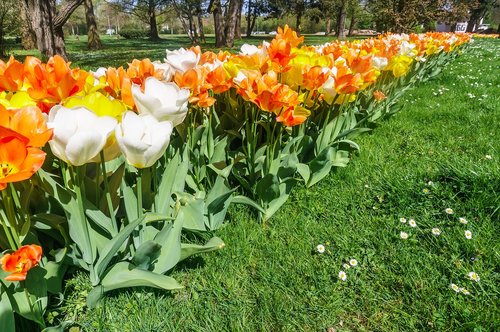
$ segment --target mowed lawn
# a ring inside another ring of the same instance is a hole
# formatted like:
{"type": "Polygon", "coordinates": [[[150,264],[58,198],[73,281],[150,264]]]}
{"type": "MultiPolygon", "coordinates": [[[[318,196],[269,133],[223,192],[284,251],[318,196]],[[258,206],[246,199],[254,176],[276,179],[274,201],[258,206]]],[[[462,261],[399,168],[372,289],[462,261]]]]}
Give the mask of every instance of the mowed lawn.
{"type": "MultiPolygon", "coordinates": [[[[148,58],[152,60],[164,61],[166,49],[174,50],[181,47],[188,48],[192,46],[189,38],[185,35],[161,35],[161,39],[153,41],[146,39],[126,39],[114,36],[101,36],[103,47],[101,50],[93,51],[87,51],[87,36],[65,36],[66,48],[69,60],[74,66],[78,66],[87,70],[94,70],[99,67],[104,67],[115,66],[113,67],[125,66],[134,59],[141,59],[148,58]]],[[[232,49],[224,48],[226,50],[237,52],[242,44],[246,43],[258,45],[265,41],[271,41],[274,36],[264,35],[262,36],[253,36],[250,38],[243,38],[235,41],[235,45],[232,49]]],[[[21,61],[25,56],[30,55],[35,56],[40,58],[40,53],[36,50],[22,50],[20,44],[8,44],[7,49],[7,54],[12,54],[21,61]]],[[[333,39],[331,36],[311,35],[306,35],[305,40],[307,44],[322,44],[333,39]]],[[[206,36],[206,42],[201,44],[202,50],[211,50],[216,51],[215,46],[215,39],[213,35],[206,36]]]]}
{"type": "MultiPolygon", "coordinates": [[[[73,319],[85,331],[336,331],[500,331],[499,291],[500,141],[500,40],[476,40],[463,55],[448,65],[439,76],[407,92],[402,111],[370,133],[357,139],[362,150],[346,168],[337,169],[327,178],[312,188],[298,187],[283,208],[264,226],[258,223],[251,210],[236,206],[231,207],[226,227],[215,233],[225,241],[226,247],[220,251],[193,258],[176,267],[170,274],[186,287],[182,291],[166,292],[149,289],[112,292],[93,310],[85,310],[85,296],[90,288],[87,275],[77,273],[68,281],[63,305],[49,314],[49,319],[73,319]],[[327,250],[322,255],[314,251],[318,244],[324,244],[327,250]],[[337,277],[342,270],[348,276],[344,282],[337,277]],[[351,259],[357,259],[357,266],[345,267],[351,259]],[[409,219],[415,220],[416,228],[409,225],[409,219]],[[401,231],[409,235],[407,239],[401,239],[401,231]],[[471,239],[466,239],[466,231],[471,231],[471,239]],[[459,293],[452,289],[451,284],[457,285],[459,293]]],[[[98,67],[136,58],[136,53],[122,54],[117,50],[116,57],[74,60],[77,64],[98,67]]],[[[151,49],[145,41],[137,50],[138,57],[162,58],[163,51],[151,49]]]]}

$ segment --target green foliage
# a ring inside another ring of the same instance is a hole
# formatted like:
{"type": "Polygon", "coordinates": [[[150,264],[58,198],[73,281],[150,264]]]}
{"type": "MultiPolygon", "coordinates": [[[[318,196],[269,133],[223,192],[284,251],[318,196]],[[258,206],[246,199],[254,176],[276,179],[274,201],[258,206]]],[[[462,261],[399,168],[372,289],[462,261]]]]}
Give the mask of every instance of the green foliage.
{"type": "Polygon", "coordinates": [[[121,29],[119,33],[120,36],[126,39],[139,39],[148,37],[148,31],[144,30],[136,29],[121,29]]]}

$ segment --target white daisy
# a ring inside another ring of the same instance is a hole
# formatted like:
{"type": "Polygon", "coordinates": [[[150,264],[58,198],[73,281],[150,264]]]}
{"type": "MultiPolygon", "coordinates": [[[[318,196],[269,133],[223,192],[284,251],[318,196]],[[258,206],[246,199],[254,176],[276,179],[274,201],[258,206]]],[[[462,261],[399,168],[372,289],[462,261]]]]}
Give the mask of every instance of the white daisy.
{"type": "Polygon", "coordinates": [[[413,227],[413,228],[417,226],[416,221],[414,219],[410,219],[409,222],[409,226],[413,227]]]}
{"type": "Polygon", "coordinates": [[[492,159],[492,156],[491,155],[487,155],[486,154],[485,159],[490,160],[492,159]]]}
{"type": "Polygon", "coordinates": [[[470,295],[470,293],[467,289],[463,288],[460,288],[459,290],[462,294],[466,295],[470,295]]]}
{"type": "Polygon", "coordinates": [[[460,288],[455,284],[453,283],[450,285],[451,289],[458,293],[460,292],[460,288]]]}
{"type": "Polygon", "coordinates": [[[340,271],[338,275],[338,278],[343,281],[345,281],[347,279],[347,275],[344,271],[340,271]]]}
{"type": "Polygon", "coordinates": [[[480,281],[480,278],[478,274],[474,272],[469,272],[468,275],[469,279],[477,282],[480,281]]]}
{"type": "Polygon", "coordinates": [[[406,218],[402,217],[399,219],[402,224],[403,222],[403,224],[407,222],[406,218]]]}
{"type": "Polygon", "coordinates": [[[441,234],[441,230],[438,228],[433,228],[432,230],[432,234],[438,236],[441,234]]]}
{"type": "Polygon", "coordinates": [[[322,253],[326,252],[325,251],[325,246],[321,244],[320,244],[316,246],[316,251],[321,254],[322,253]]]}
{"type": "Polygon", "coordinates": [[[466,239],[472,239],[472,232],[470,230],[466,230],[464,234],[465,234],[466,239]]]}
{"type": "Polygon", "coordinates": [[[445,212],[450,215],[454,213],[453,209],[449,208],[447,208],[446,207],[445,212]]]}
{"type": "Polygon", "coordinates": [[[404,240],[408,238],[408,233],[401,231],[400,234],[401,239],[405,239],[404,240]]]}
{"type": "Polygon", "coordinates": [[[465,218],[461,217],[459,219],[460,223],[465,224],[469,223],[468,222],[465,218]]]}
{"type": "Polygon", "coordinates": [[[350,259],[349,262],[350,265],[354,267],[358,265],[358,261],[355,259],[350,259]]]}
{"type": "Polygon", "coordinates": [[[345,263],[342,265],[344,269],[350,269],[351,266],[349,264],[345,263]]]}

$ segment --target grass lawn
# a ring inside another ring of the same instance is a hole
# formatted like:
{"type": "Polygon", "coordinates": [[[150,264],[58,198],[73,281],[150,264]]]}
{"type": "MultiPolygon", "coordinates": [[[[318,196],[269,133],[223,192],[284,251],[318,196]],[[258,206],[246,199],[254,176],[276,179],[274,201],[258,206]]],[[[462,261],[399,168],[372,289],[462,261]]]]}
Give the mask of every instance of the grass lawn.
{"type": "MultiPolygon", "coordinates": [[[[84,331],[443,331],[500,331],[499,289],[500,141],[500,40],[476,40],[466,53],[452,63],[435,79],[419,86],[406,94],[403,110],[372,133],[358,138],[362,150],[346,168],[336,170],[326,179],[310,189],[299,186],[285,205],[265,227],[257,222],[255,216],[247,208],[231,207],[227,226],[215,234],[227,243],[223,250],[194,258],[177,267],[171,275],[185,286],[184,290],[168,293],[147,289],[115,292],[106,297],[99,308],[89,311],[84,308],[86,294],[89,289],[88,277],[77,272],[68,282],[64,302],[55,314],[78,322],[84,331]],[[458,294],[449,286],[453,283],[468,290],[470,295],[458,294]],[[313,253],[318,243],[327,246],[324,254],[313,253]],[[348,269],[342,265],[354,258],[359,264],[348,269]],[[400,221],[402,217],[415,220],[416,228],[400,221]],[[474,271],[480,276],[478,282],[469,279],[468,273],[474,271]],[[347,279],[342,282],[338,277],[340,270],[346,271],[347,279]],[[431,234],[432,228],[440,228],[440,236],[431,234]],[[472,231],[472,239],[466,239],[465,230],[472,231]],[[400,237],[401,231],[408,233],[408,240],[400,237]],[[446,214],[445,208],[453,208],[453,214],[446,214]],[[468,224],[461,224],[459,217],[465,218],[468,224]]],[[[161,58],[162,51],[148,48],[148,42],[133,47],[141,57],[161,58]]],[[[94,67],[122,61],[119,55],[106,61],[96,56],[94,67]]],[[[125,59],[131,59],[137,53],[129,53],[125,59]]],[[[77,64],[91,64],[80,59],[77,64]]]]}
{"type": "MultiPolygon", "coordinates": [[[[165,49],[173,50],[182,47],[187,48],[191,47],[190,41],[186,35],[161,35],[161,39],[157,41],[151,41],[147,39],[125,39],[112,36],[101,36],[103,45],[103,49],[96,51],[87,51],[87,36],[80,36],[78,39],[74,36],[66,36],[66,47],[69,59],[73,64],[87,70],[94,70],[99,67],[104,67],[115,66],[113,67],[125,66],[134,58],[139,59],[150,58],[152,61],[157,60],[163,61],[165,57],[165,49]]],[[[28,55],[40,57],[40,53],[36,50],[22,50],[20,44],[9,44],[7,51],[8,54],[12,54],[21,60],[28,55]]],[[[244,38],[235,41],[235,46],[231,49],[227,49],[236,52],[244,43],[255,44],[259,44],[265,40],[270,41],[274,36],[263,35],[265,36],[253,36],[250,38],[244,38]]],[[[331,36],[311,35],[306,35],[305,40],[307,44],[322,44],[335,38],[331,36]]],[[[203,50],[218,50],[214,47],[215,41],[215,37],[209,34],[206,38],[206,43],[200,45],[203,50]]]]}

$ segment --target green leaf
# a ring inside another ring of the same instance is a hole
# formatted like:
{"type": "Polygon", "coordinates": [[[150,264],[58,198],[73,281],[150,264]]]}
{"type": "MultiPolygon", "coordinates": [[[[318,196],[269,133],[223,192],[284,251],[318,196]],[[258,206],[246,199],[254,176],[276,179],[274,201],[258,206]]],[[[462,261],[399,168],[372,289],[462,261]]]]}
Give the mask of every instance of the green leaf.
{"type": "Polygon", "coordinates": [[[206,197],[205,204],[206,211],[205,212],[208,218],[208,223],[207,227],[211,230],[216,230],[223,224],[227,210],[231,202],[231,197],[236,188],[231,189],[226,185],[226,181],[222,176],[218,176],[214,185],[206,197]]]}
{"type": "Polygon", "coordinates": [[[296,179],[290,178],[279,184],[280,196],[268,203],[268,207],[265,212],[264,217],[264,221],[270,219],[279,209],[287,200],[290,194],[293,187],[296,183],[296,179]]]}
{"type": "Polygon", "coordinates": [[[62,292],[62,282],[66,271],[68,266],[65,264],[58,263],[51,261],[47,261],[49,262],[45,263],[43,268],[46,272],[45,278],[47,286],[47,291],[53,294],[57,294],[62,292]]]}
{"type": "Polygon", "coordinates": [[[127,185],[124,180],[122,183],[122,187],[121,189],[123,196],[123,200],[127,217],[127,220],[134,220],[138,219],[138,213],[137,198],[133,188],[127,185]]]}
{"type": "Polygon", "coordinates": [[[153,214],[147,214],[131,222],[126,226],[113,238],[108,242],[100,252],[100,256],[98,260],[95,265],[95,272],[98,278],[94,283],[94,286],[98,284],[99,280],[103,275],[108,265],[122,245],[128,238],[129,236],[136,227],[142,223],[168,219],[164,216],[153,214]]]}
{"type": "Polygon", "coordinates": [[[7,332],[15,332],[15,324],[13,308],[12,308],[10,300],[7,294],[2,287],[0,290],[1,291],[0,302],[0,331],[7,332]]]}
{"type": "Polygon", "coordinates": [[[132,263],[140,269],[148,270],[152,262],[158,257],[160,253],[161,245],[151,240],[148,240],[140,245],[137,249],[134,255],[131,260],[132,263]]]}
{"type": "Polygon", "coordinates": [[[297,164],[297,171],[304,180],[307,184],[310,177],[310,170],[308,165],[302,163],[298,163],[300,164],[297,164]]]}
{"type": "Polygon", "coordinates": [[[329,148],[325,149],[309,164],[309,168],[311,175],[307,183],[307,187],[310,187],[315,184],[328,175],[333,165],[332,161],[336,152],[336,149],[332,147],[327,147],[329,148]]]}
{"type": "Polygon", "coordinates": [[[60,203],[64,210],[68,220],[70,238],[78,245],[81,250],[84,259],[86,263],[90,264],[95,260],[96,248],[88,231],[87,220],[80,218],[80,210],[74,193],[71,191],[63,187],[52,178],[50,174],[41,169],[36,174],[39,176],[41,184],[46,192],[60,203]]]}
{"type": "Polygon", "coordinates": [[[246,196],[238,195],[232,198],[231,202],[237,204],[242,204],[247,205],[254,208],[260,212],[265,214],[265,210],[256,202],[246,196]]]}
{"type": "Polygon", "coordinates": [[[92,290],[87,297],[87,304],[90,309],[94,308],[98,301],[102,296],[103,294],[112,290],[121,288],[140,287],[144,286],[149,287],[153,287],[168,290],[182,289],[183,287],[173,278],[160,274],[136,268],[134,265],[126,262],[119,262],[110,268],[102,280],[100,285],[92,290]]]}
{"type": "Polygon", "coordinates": [[[205,245],[189,244],[181,244],[181,254],[180,261],[181,261],[191,256],[196,254],[203,253],[221,249],[225,246],[224,242],[218,237],[213,237],[205,245]]]}
{"type": "Polygon", "coordinates": [[[257,182],[256,188],[256,192],[260,201],[265,202],[269,202],[279,197],[280,193],[279,188],[279,180],[277,176],[273,174],[266,174],[262,179],[257,182]]]}
{"type": "Polygon", "coordinates": [[[187,147],[184,151],[182,159],[178,151],[168,163],[165,168],[155,199],[156,212],[166,214],[169,212],[172,199],[172,194],[175,192],[180,192],[184,191],[185,183],[185,178],[187,177],[189,165],[188,150],[187,147]]]}
{"type": "Polygon", "coordinates": [[[177,201],[181,203],[180,210],[184,219],[183,222],[183,228],[193,230],[204,231],[206,230],[205,223],[205,217],[204,213],[205,209],[205,203],[204,199],[195,197],[189,194],[185,193],[176,193],[177,201]]]}
{"type": "Polygon", "coordinates": [[[48,327],[42,330],[42,332],[64,332],[70,327],[75,325],[76,324],[72,321],[65,321],[60,324],[56,326],[50,327],[48,327]]]}
{"type": "Polygon", "coordinates": [[[181,234],[185,218],[183,214],[183,210],[181,208],[173,224],[172,223],[166,224],[154,240],[162,245],[160,254],[155,264],[153,271],[162,274],[168,271],[178,263],[181,256],[181,234]]]}

